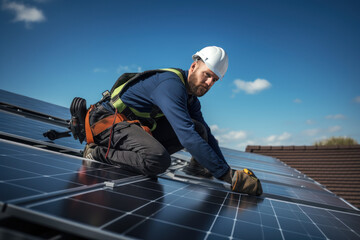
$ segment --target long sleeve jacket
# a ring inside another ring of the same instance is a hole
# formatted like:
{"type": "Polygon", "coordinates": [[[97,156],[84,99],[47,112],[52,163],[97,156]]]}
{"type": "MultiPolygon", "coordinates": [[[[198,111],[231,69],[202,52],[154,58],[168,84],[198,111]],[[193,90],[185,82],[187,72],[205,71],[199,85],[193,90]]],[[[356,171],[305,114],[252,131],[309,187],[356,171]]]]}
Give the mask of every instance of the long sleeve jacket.
{"type": "MultiPolygon", "coordinates": [[[[164,114],[174,130],[181,144],[201,165],[205,167],[217,178],[223,176],[230,169],[218,145],[217,141],[212,134],[209,127],[203,117],[201,110],[201,104],[197,97],[188,95],[186,87],[175,73],[171,72],[161,72],[139,81],[129,87],[121,96],[122,101],[128,106],[136,109],[141,112],[150,112],[154,105],[160,108],[161,112],[164,114]],[[206,127],[208,134],[208,143],[196,132],[192,119],[199,121],[206,127]]],[[[186,75],[185,81],[187,81],[188,72],[184,71],[186,75]]]]}

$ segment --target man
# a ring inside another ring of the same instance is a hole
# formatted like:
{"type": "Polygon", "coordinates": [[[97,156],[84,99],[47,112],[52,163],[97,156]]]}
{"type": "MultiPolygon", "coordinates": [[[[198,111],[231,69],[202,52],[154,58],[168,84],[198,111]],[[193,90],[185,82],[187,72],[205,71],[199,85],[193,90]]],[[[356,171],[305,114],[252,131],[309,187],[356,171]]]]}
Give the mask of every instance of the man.
{"type": "Polygon", "coordinates": [[[92,131],[93,139],[88,137],[90,130],[86,132],[87,141],[88,143],[84,151],[84,157],[122,166],[132,171],[150,176],[154,176],[164,172],[170,166],[171,160],[170,155],[184,148],[193,156],[189,164],[183,170],[188,173],[208,177],[213,176],[229,183],[233,186],[233,190],[255,195],[259,195],[261,186],[256,177],[239,171],[233,172],[227,163],[216,141],[202,115],[200,101],[197,99],[207,93],[216,82],[224,77],[228,67],[228,56],[222,48],[214,46],[204,48],[193,55],[193,62],[188,71],[177,69],[167,69],[146,72],[136,75],[122,75],[112,89],[111,99],[99,103],[88,112],[88,124],[93,130],[98,127],[94,126],[101,121],[109,122],[107,118],[114,119],[113,126],[97,132],[92,131]],[[140,122],[134,122],[118,120],[114,117],[119,113],[131,120],[140,120],[140,122]]]}

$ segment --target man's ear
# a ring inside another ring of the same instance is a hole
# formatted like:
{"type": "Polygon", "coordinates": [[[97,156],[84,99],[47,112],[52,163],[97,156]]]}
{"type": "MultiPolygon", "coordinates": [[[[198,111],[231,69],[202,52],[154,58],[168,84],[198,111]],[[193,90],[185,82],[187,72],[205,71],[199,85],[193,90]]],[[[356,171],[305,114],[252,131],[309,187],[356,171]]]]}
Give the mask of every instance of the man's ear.
{"type": "Polygon", "coordinates": [[[189,73],[195,72],[193,71],[196,69],[197,63],[195,60],[191,65],[189,71],[189,73]]]}

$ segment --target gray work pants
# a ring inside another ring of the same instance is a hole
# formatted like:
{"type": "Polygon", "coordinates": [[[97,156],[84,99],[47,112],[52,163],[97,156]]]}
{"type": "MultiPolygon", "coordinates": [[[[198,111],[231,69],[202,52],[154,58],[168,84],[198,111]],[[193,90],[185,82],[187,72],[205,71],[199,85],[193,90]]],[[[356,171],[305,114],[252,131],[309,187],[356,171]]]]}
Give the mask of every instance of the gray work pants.
{"type": "MultiPolygon", "coordinates": [[[[95,159],[104,162],[121,166],[128,170],[145,175],[152,176],[162,173],[170,166],[171,160],[170,155],[184,148],[180,143],[173,129],[165,117],[161,117],[157,122],[157,127],[153,133],[153,136],[144,131],[139,125],[133,123],[123,122],[114,125],[111,140],[111,146],[107,158],[105,159],[106,151],[107,153],[110,133],[110,129],[107,130],[95,137],[94,140],[97,146],[93,155],[95,159]]],[[[207,142],[207,132],[205,128],[200,122],[193,120],[195,125],[195,129],[207,142]]],[[[91,125],[103,117],[101,112],[105,110],[98,107],[94,112],[93,116],[90,115],[90,123],[91,125]]],[[[105,116],[110,114],[108,112],[105,116]]]]}

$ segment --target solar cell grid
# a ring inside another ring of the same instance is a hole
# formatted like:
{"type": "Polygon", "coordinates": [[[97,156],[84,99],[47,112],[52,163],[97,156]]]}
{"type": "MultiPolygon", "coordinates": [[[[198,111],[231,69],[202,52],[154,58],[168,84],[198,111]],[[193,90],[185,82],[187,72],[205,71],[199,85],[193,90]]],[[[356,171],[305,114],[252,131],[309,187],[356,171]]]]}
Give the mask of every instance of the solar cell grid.
{"type": "Polygon", "coordinates": [[[332,193],[325,191],[315,191],[301,188],[297,188],[281,185],[263,182],[262,185],[264,193],[270,194],[271,195],[280,196],[284,197],[290,201],[292,199],[297,200],[297,202],[303,202],[314,203],[314,205],[327,205],[330,207],[342,208],[347,209],[352,209],[352,207],[332,193]]]}
{"type": "Polygon", "coordinates": [[[1,153],[0,158],[0,201],[18,201],[24,198],[29,197],[42,196],[50,193],[72,189],[84,186],[89,186],[94,184],[103,183],[106,181],[117,180],[127,178],[132,176],[136,176],[136,174],[128,172],[117,167],[87,160],[77,157],[69,156],[18,144],[12,144],[6,141],[0,140],[0,149],[1,153]]]}
{"type": "Polygon", "coordinates": [[[359,236],[360,227],[357,222],[360,218],[359,214],[341,213],[336,211],[280,201],[272,199],[264,199],[223,191],[208,189],[195,185],[162,179],[158,181],[146,180],[113,188],[102,188],[95,191],[73,195],[71,198],[63,198],[43,203],[39,203],[28,207],[32,210],[93,226],[104,231],[109,231],[131,237],[165,239],[180,239],[188,236],[208,239],[219,238],[226,238],[243,239],[246,233],[246,239],[268,239],[275,236],[286,239],[326,239],[337,234],[342,234],[350,239],[354,239],[359,236]],[[91,209],[94,219],[84,216],[85,209],[91,209]]]}
{"type": "Polygon", "coordinates": [[[322,208],[316,208],[303,205],[295,205],[285,202],[273,201],[274,209],[277,215],[282,229],[286,232],[288,237],[292,234],[300,234],[312,237],[324,238],[325,235],[329,239],[360,239],[360,214],[347,214],[322,208]],[[345,223],[347,218],[349,220],[348,224],[345,223]],[[344,219],[344,222],[340,219],[344,219]]]}

